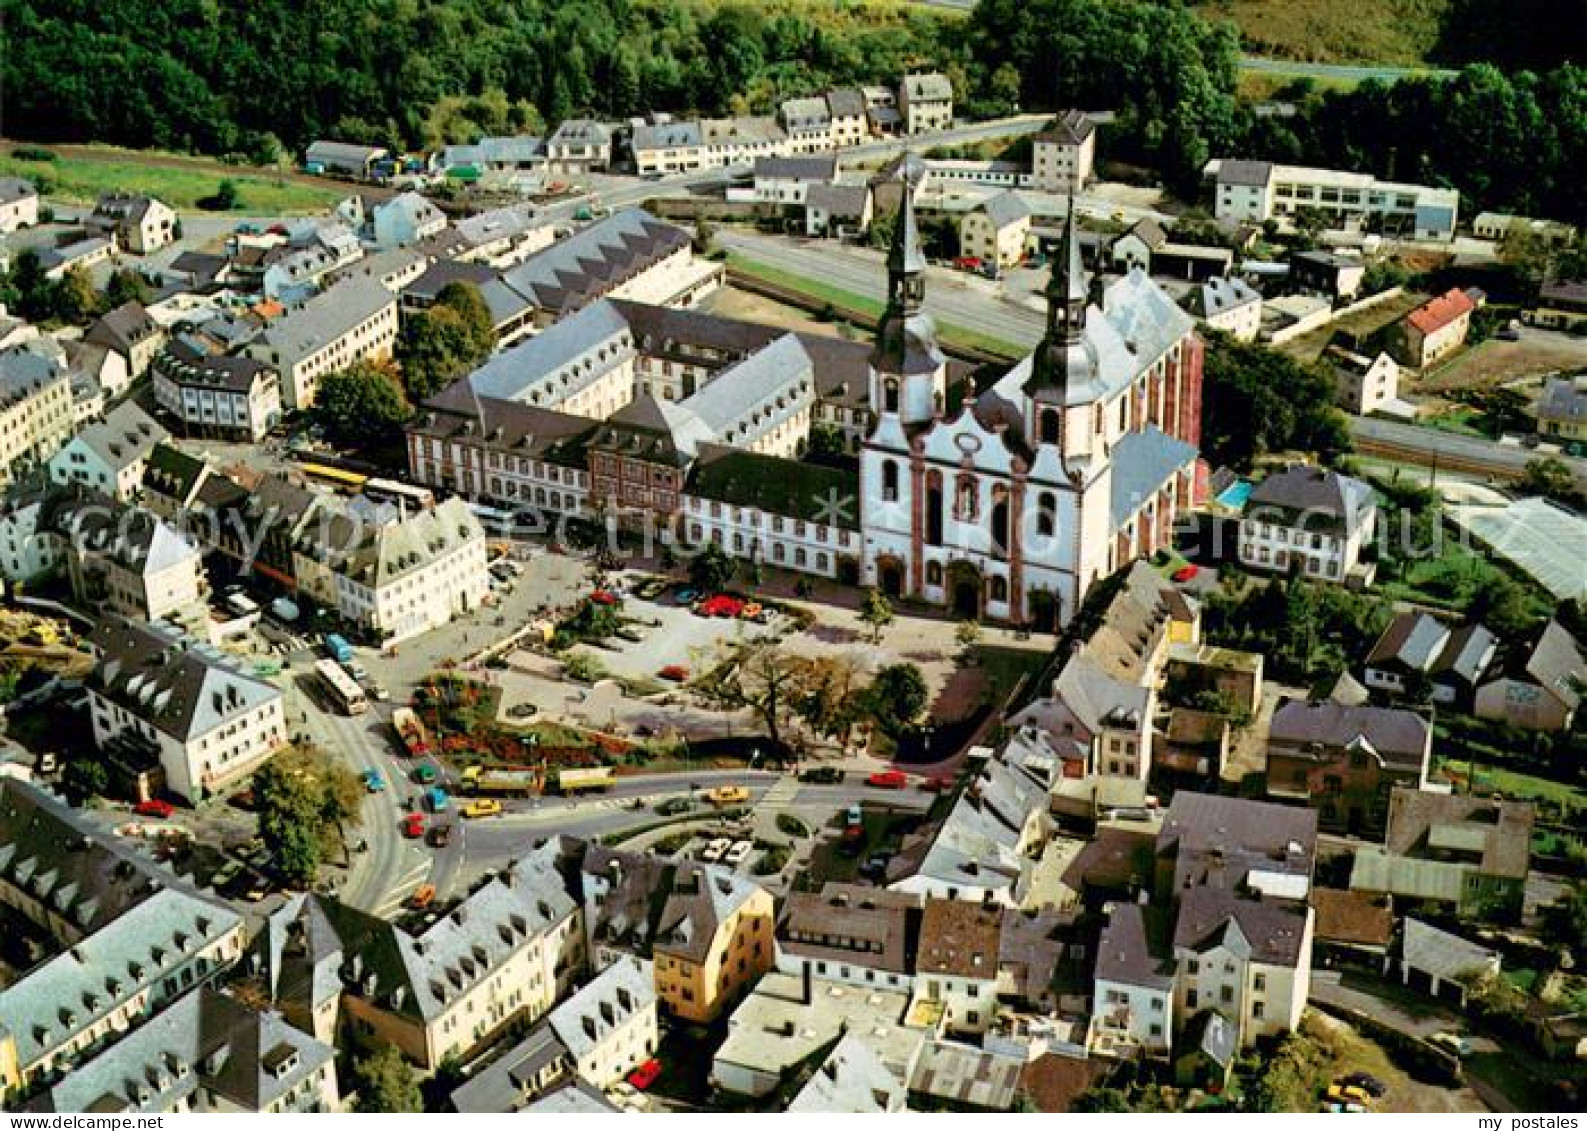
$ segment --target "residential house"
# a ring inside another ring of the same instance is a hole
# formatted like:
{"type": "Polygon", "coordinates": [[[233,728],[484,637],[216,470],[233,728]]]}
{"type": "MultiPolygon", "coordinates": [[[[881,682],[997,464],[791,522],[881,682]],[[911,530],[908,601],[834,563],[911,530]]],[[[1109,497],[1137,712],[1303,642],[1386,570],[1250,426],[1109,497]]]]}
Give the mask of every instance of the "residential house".
{"type": "Polygon", "coordinates": [[[766,157],[757,159],[754,164],[754,194],[757,201],[793,204],[805,204],[810,187],[835,183],[839,166],[835,155],[796,157],[766,157]]]}
{"type": "Polygon", "coordinates": [[[1538,434],[1564,442],[1587,445],[1587,374],[1579,374],[1573,377],[1553,377],[1546,379],[1536,410],[1538,434]]]}
{"type": "Polygon", "coordinates": [[[658,1043],[657,1000],[650,963],[626,955],[605,968],[549,1014],[547,1023],[567,1050],[573,1073],[590,1085],[603,1090],[612,1086],[655,1055],[658,1043]]]}
{"type": "Polygon", "coordinates": [[[116,406],[102,419],[89,424],[63,446],[48,464],[51,480],[62,485],[80,484],[122,502],[130,502],[141,489],[147,458],[154,447],[168,439],[168,433],[134,402],[129,400],[116,406]]]}
{"type": "Polygon", "coordinates": [[[151,621],[170,619],[197,625],[204,619],[204,601],[209,591],[201,550],[186,533],[145,511],[82,487],[56,490],[39,516],[39,531],[59,540],[75,600],[122,616],[151,621]]]}
{"type": "Polygon", "coordinates": [[[1397,969],[1402,984],[1460,1008],[1467,1006],[1472,981],[1499,976],[1502,964],[1500,953],[1411,916],[1405,916],[1396,946],[1385,964],[1385,973],[1397,969]]]}
{"type": "Polygon", "coordinates": [[[905,134],[912,135],[949,129],[953,123],[954,97],[951,81],[941,73],[930,72],[906,75],[899,84],[898,106],[905,134]]]}
{"type": "Polygon", "coordinates": [[[636,173],[644,177],[654,177],[698,170],[702,167],[703,134],[698,120],[664,122],[637,126],[632,131],[630,146],[636,173]]]}
{"type": "Polygon", "coordinates": [[[0,511],[0,577],[7,582],[24,584],[43,579],[56,573],[64,561],[65,549],[59,540],[40,528],[40,522],[48,497],[48,491],[40,488],[12,489],[0,511]]]}
{"type": "Polygon", "coordinates": [[[1061,112],[1048,127],[1032,138],[1032,172],[1031,187],[1039,191],[1068,194],[1081,192],[1092,179],[1095,161],[1096,133],[1095,123],[1083,112],[1071,109],[1061,112]]]}
{"type": "Polygon", "coordinates": [[[1464,345],[1475,303],[1467,292],[1458,288],[1452,288],[1445,293],[1430,300],[1406,314],[1395,328],[1392,337],[1398,360],[1409,367],[1423,369],[1432,366],[1464,345]]]}
{"type": "Polygon", "coordinates": [[[1476,691],[1495,659],[1498,651],[1498,637],[1478,623],[1453,628],[1423,611],[1400,612],[1380,636],[1366,660],[1362,682],[1371,689],[1414,699],[1424,696],[1437,704],[1459,704],[1464,710],[1471,707],[1476,691]]]}
{"type": "Polygon", "coordinates": [[[1398,391],[1399,365],[1388,351],[1380,350],[1373,356],[1357,352],[1337,342],[1325,348],[1323,358],[1334,374],[1337,403],[1347,412],[1364,416],[1398,407],[1398,391]]]}
{"type": "Polygon", "coordinates": [[[1255,341],[1261,329],[1263,300],[1257,291],[1239,279],[1214,276],[1191,289],[1184,306],[1203,325],[1229,334],[1238,341],[1255,341]]]}
{"type": "Polygon", "coordinates": [[[1176,1015],[1189,1021],[1202,1011],[1215,1011],[1236,1029],[1239,1047],[1248,1048],[1258,1040],[1296,1031],[1309,996],[1315,915],[1305,901],[1254,899],[1216,887],[1195,887],[1181,895],[1172,937],[1178,972],[1176,983],[1176,1015]]]}
{"type": "Polygon", "coordinates": [[[1201,887],[1217,888],[1263,899],[1305,901],[1315,866],[1318,819],[1315,811],[1281,804],[1181,790],[1175,793],[1158,833],[1155,851],[1156,864],[1155,899],[1170,904],[1178,893],[1201,887]]]}
{"type": "Polygon", "coordinates": [[[453,1090],[450,1098],[453,1109],[462,1114],[495,1114],[519,1111],[571,1075],[571,1054],[550,1025],[543,1023],[531,1030],[527,1037],[471,1074],[466,1081],[453,1090]]]}
{"type": "Polygon", "coordinates": [[[179,329],[155,359],[152,369],[154,398],[162,410],[180,423],[183,435],[258,442],[281,421],[282,411],[279,375],[274,368],[255,358],[214,353],[214,341],[201,333],[179,329]]]}
{"type": "Polygon", "coordinates": [[[174,241],[179,220],[172,209],[154,197],[117,191],[100,196],[87,222],[92,227],[112,234],[120,248],[142,255],[150,254],[174,241]]]}
{"type": "Polygon", "coordinates": [[[0,487],[11,483],[24,471],[47,463],[72,434],[73,420],[70,377],[62,359],[54,359],[23,345],[0,352],[0,487]]]}
{"type": "Polygon", "coordinates": [[[1322,295],[1332,301],[1348,301],[1354,299],[1364,282],[1365,264],[1362,258],[1342,255],[1328,250],[1316,249],[1296,253],[1290,257],[1288,282],[1291,289],[1298,293],[1322,295]]]}
{"type": "Polygon", "coordinates": [[[700,121],[701,139],[701,163],[704,168],[717,168],[747,164],[763,156],[782,154],[788,149],[788,137],[773,116],[739,116],[727,118],[708,118],[700,121]]]}
{"type": "Polygon", "coordinates": [[[379,361],[390,357],[394,349],[398,325],[396,296],[374,279],[357,277],[344,280],[293,308],[265,328],[259,337],[244,347],[244,355],[269,365],[276,372],[285,409],[303,412],[314,404],[320,379],[327,373],[341,370],[359,361],[379,361]]]}
{"type": "Polygon", "coordinates": [[[1478,214],[1472,221],[1472,234],[1479,239],[1502,241],[1516,234],[1535,237],[1546,247],[1567,246],[1576,242],[1578,231],[1574,225],[1555,220],[1539,219],[1496,212],[1485,211],[1478,214]]]}
{"type": "Polygon", "coordinates": [[[812,237],[833,236],[855,237],[868,232],[874,215],[874,196],[868,184],[833,184],[818,182],[809,185],[805,191],[805,234],[812,237]]]}
{"type": "Polygon", "coordinates": [[[1115,269],[1126,272],[1137,266],[1150,274],[1153,255],[1168,243],[1168,236],[1161,224],[1153,217],[1148,216],[1141,219],[1113,241],[1110,252],[1115,269]]]}
{"type": "Polygon", "coordinates": [[[1372,230],[1414,239],[1447,242],[1453,238],[1458,220],[1459,194],[1454,190],[1379,180],[1368,174],[1231,159],[1212,159],[1203,169],[1204,178],[1213,183],[1215,217],[1220,220],[1247,221],[1260,224],[1272,218],[1294,224],[1302,211],[1319,216],[1331,228],[1352,231],[1372,230]]]}
{"type": "Polygon", "coordinates": [[[987,200],[979,207],[964,214],[960,222],[960,256],[977,258],[990,267],[1000,269],[1016,266],[1025,256],[1031,228],[1031,211],[1020,196],[1011,192],[1004,192],[987,200]]]}
{"type": "Polygon", "coordinates": [[[1154,217],[1143,218],[1112,243],[1110,255],[1116,269],[1126,273],[1136,268],[1150,274],[1179,276],[1191,280],[1204,280],[1216,277],[1226,277],[1234,270],[1233,253],[1227,248],[1174,241],[1154,217]]]}
{"type": "Polygon", "coordinates": [[[329,140],[317,140],[308,147],[305,153],[304,167],[310,173],[328,172],[366,180],[373,178],[375,164],[391,159],[390,151],[384,148],[329,140]]]}
{"type": "Polygon", "coordinates": [[[789,151],[793,154],[809,154],[832,148],[832,124],[830,108],[824,96],[789,98],[779,105],[778,114],[788,138],[789,151]]]}
{"type": "MultiPolygon", "coordinates": [[[[452,230],[466,245],[455,257],[462,262],[482,263],[495,269],[507,269],[554,242],[556,228],[528,206],[508,206],[485,211],[457,221],[452,230]]],[[[413,279],[422,273],[423,267],[412,273],[413,279]]],[[[399,283],[390,287],[395,290],[402,289],[399,283]]]]}
{"type": "Polygon", "coordinates": [[[439,163],[444,170],[459,170],[470,168],[481,173],[499,172],[506,173],[533,171],[542,168],[546,162],[545,142],[543,138],[531,135],[481,136],[476,143],[445,146],[439,163]]]}
{"type": "Polygon", "coordinates": [[[776,937],[776,969],[792,975],[818,977],[840,983],[907,991],[913,983],[923,897],[916,894],[830,882],[819,892],[790,892],[783,902],[776,937]]]}
{"type": "Polygon", "coordinates": [[[671,1015],[686,1022],[709,1023],[740,998],[775,962],[774,924],[776,907],[770,894],[747,878],[713,866],[685,863],[676,868],[653,946],[657,994],[671,1015]]]}
{"type": "Polygon", "coordinates": [[[1238,557],[1242,565],[1262,571],[1285,573],[1293,570],[1312,580],[1369,583],[1375,569],[1362,555],[1375,539],[1378,508],[1372,489],[1366,483],[1330,470],[1304,465],[1292,465],[1265,478],[1252,492],[1239,524],[1238,557]]]}
{"type": "Polygon", "coordinates": [[[1541,284],[1536,302],[1523,315],[1529,324],[1549,328],[1571,330],[1587,323],[1587,280],[1557,280],[1541,284]]]}
{"type": "Polygon", "coordinates": [[[187,636],[165,622],[145,623],[118,616],[105,618],[89,637],[96,663],[87,683],[94,740],[100,750],[120,754],[129,763],[141,756],[159,763],[167,790],[190,801],[199,801],[250,775],[288,741],[281,690],[243,669],[234,659],[187,636]]]}
{"type": "Polygon", "coordinates": [[[606,171],[610,166],[612,157],[612,131],[607,125],[588,119],[566,119],[546,141],[546,164],[548,172],[577,175],[606,171]]]}
{"type": "Polygon", "coordinates": [[[1361,846],[1356,853],[1349,884],[1353,891],[1393,896],[1398,903],[1427,905],[1439,912],[1477,920],[1519,921],[1524,905],[1535,814],[1532,804],[1397,788],[1391,796],[1384,846],[1361,846]]]}
{"type": "Polygon", "coordinates": [[[1169,919],[1161,909],[1132,902],[1112,903],[1097,944],[1090,1026],[1086,1045],[1094,1055],[1127,1058],[1140,1054],[1150,1057],[1168,1057],[1173,1041],[1176,964],[1171,943],[1169,919]]]}
{"type": "Polygon", "coordinates": [[[404,247],[423,241],[444,231],[447,226],[446,214],[417,192],[409,191],[378,204],[372,209],[372,226],[374,242],[381,249],[404,247]]]}
{"type": "Polygon", "coordinates": [[[532,853],[480,884],[455,907],[416,933],[318,894],[295,894],[269,916],[255,944],[259,976],[271,1002],[296,1024],[325,1041],[342,1021],[392,1045],[423,1069],[432,1070],[448,1059],[468,1062],[506,1033],[545,1016],[583,968],[583,943],[578,908],[566,894],[560,877],[542,856],[532,853]]]}
{"type": "Polygon", "coordinates": [[[131,383],[130,373],[122,356],[105,346],[77,339],[64,342],[64,351],[72,385],[74,422],[81,425],[103,414],[108,404],[131,383]]]}
{"type": "Polygon", "coordinates": [[[32,1111],[167,1114],[214,1113],[320,1113],[340,1110],[333,1047],[289,1025],[278,1013],[257,1011],[227,993],[201,985],[98,1054],[76,1065],[26,1107],[32,1111]]]}
{"type": "Polygon", "coordinates": [[[33,182],[17,177],[0,178],[0,234],[8,234],[21,228],[35,226],[39,221],[39,194],[33,182]]]}
{"type": "Polygon", "coordinates": [[[832,148],[842,148],[860,144],[869,139],[870,133],[867,101],[863,93],[854,87],[829,91],[826,95],[830,124],[832,148]]]}
{"type": "Polygon", "coordinates": [[[1270,796],[1296,800],[1316,807],[1323,828],[1354,835],[1382,833],[1388,818],[1390,793],[1397,787],[1426,788],[1430,766],[1432,729],[1427,717],[1406,709],[1347,705],[1330,700],[1283,700],[1274,712],[1268,739],[1267,789],[1270,796]]]}
{"type": "Polygon", "coordinates": [[[1474,712],[1481,718],[1494,719],[1522,728],[1547,731],[1568,731],[1587,688],[1587,650],[1556,620],[1551,620],[1529,647],[1521,649],[1508,659],[1496,676],[1477,690],[1474,712]]]}
{"type": "Polygon", "coordinates": [[[1381,971],[1394,936],[1395,921],[1392,897],[1386,893],[1322,887],[1312,889],[1311,900],[1316,917],[1314,936],[1318,966],[1351,966],[1376,972],[1381,971]]]}
{"type": "MultiPolygon", "coordinates": [[[[107,347],[125,359],[130,379],[135,379],[146,371],[165,340],[165,332],[142,305],[134,300],[117,307],[97,319],[84,334],[85,341],[107,347]]],[[[118,395],[122,389],[106,388],[106,394],[113,396],[118,395]]]]}
{"type": "Polygon", "coordinates": [[[988,1030],[996,1014],[1003,908],[994,903],[971,902],[966,900],[927,898],[921,917],[911,1017],[932,1017],[931,1023],[953,1032],[980,1034],[988,1030]]]}
{"type": "Polygon", "coordinates": [[[89,236],[70,240],[52,247],[43,248],[39,253],[39,261],[44,270],[44,278],[58,282],[73,270],[88,271],[101,264],[110,262],[116,255],[116,245],[113,239],[99,236],[89,236]]]}

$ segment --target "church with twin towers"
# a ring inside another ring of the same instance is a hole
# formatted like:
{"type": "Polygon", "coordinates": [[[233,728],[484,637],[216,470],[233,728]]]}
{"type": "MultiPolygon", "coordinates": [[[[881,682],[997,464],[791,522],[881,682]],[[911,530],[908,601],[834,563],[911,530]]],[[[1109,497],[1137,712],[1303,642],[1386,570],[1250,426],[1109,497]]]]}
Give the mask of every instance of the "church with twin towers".
{"type": "Polygon", "coordinates": [[[955,615],[1057,632],[1093,584],[1132,561],[1170,546],[1176,517],[1197,502],[1203,347],[1190,317],[1138,269],[1106,286],[1087,280],[1071,214],[1046,289],[1046,331],[1037,348],[1000,375],[975,381],[966,365],[946,356],[924,305],[928,274],[908,184],[886,261],[889,294],[872,343],[618,299],[601,299],[496,356],[425,404],[408,431],[410,471],[416,480],[550,519],[561,515],[652,529],[683,547],[715,542],[734,558],[854,584],[950,610],[955,615]]]}

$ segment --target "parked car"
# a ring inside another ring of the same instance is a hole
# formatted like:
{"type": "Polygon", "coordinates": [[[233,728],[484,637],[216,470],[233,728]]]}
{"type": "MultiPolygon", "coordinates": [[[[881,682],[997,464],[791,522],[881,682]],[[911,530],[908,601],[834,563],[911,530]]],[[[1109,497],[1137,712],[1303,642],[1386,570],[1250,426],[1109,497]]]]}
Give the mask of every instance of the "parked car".
{"type": "Polygon", "coordinates": [[[872,788],[893,789],[904,789],[908,784],[908,776],[901,771],[893,770],[871,773],[866,779],[866,784],[872,788]]]}
{"type": "Polygon", "coordinates": [[[723,858],[725,864],[736,867],[744,863],[754,851],[754,845],[752,841],[742,840],[735,843],[723,858]]]}
{"type": "Polygon", "coordinates": [[[1171,576],[1172,580],[1180,583],[1187,582],[1195,578],[1200,573],[1200,567],[1194,564],[1187,564],[1174,571],[1171,576]]]}
{"type": "Polygon", "coordinates": [[[592,603],[601,605],[610,606],[618,604],[618,597],[613,593],[607,590],[595,590],[590,594],[589,599],[592,603]]]}
{"type": "Polygon", "coordinates": [[[725,838],[715,838],[710,841],[700,853],[700,859],[706,862],[716,862],[721,860],[731,847],[732,842],[725,838]]]}
{"type": "Polygon", "coordinates": [[[438,824],[431,827],[427,839],[428,843],[434,848],[445,848],[450,842],[452,828],[450,824],[438,824]]]}
{"type": "Polygon", "coordinates": [[[660,669],[658,673],[659,678],[673,682],[686,682],[689,678],[690,673],[688,667],[678,664],[669,664],[660,669]]]}
{"type": "Polygon", "coordinates": [[[425,792],[425,805],[433,813],[439,813],[448,810],[449,798],[446,790],[437,785],[430,785],[425,792]]]}
{"type": "Polygon", "coordinates": [[[746,604],[743,600],[732,596],[719,594],[702,600],[695,610],[698,615],[717,618],[734,619],[740,616],[746,604]]]}
{"type": "Polygon", "coordinates": [[[1339,1078],[1336,1083],[1342,1085],[1349,1085],[1361,1088],[1373,1098],[1380,1098],[1386,1094],[1387,1088],[1383,1082],[1368,1072],[1354,1072],[1339,1078]]]}
{"type": "Polygon", "coordinates": [[[653,1084],[660,1074],[661,1070],[660,1060],[653,1058],[647,1060],[634,1069],[626,1078],[627,1082],[637,1090],[643,1091],[653,1084]]]}
{"type": "Polygon", "coordinates": [[[419,813],[409,813],[404,817],[400,827],[401,832],[404,837],[410,839],[419,839],[424,836],[425,828],[425,820],[423,815],[419,813]]]}
{"type": "Polygon", "coordinates": [[[385,790],[386,784],[382,775],[378,770],[372,768],[364,771],[363,779],[367,792],[372,794],[381,792],[385,790]]]}
{"type": "Polygon", "coordinates": [[[693,806],[689,799],[681,797],[675,797],[664,800],[656,806],[656,812],[662,816],[676,816],[690,811],[693,806]]]}
{"type": "Polygon", "coordinates": [[[139,816],[150,817],[160,819],[167,819],[171,817],[174,811],[174,806],[169,802],[159,799],[151,799],[140,802],[132,808],[133,813],[139,816]]]}
{"type": "Polygon", "coordinates": [[[743,803],[748,801],[750,797],[748,789],[740,786],[725,785],[709,790],[706,794],[706,799],[714,805],[726,805],[743,803]]]}
{"type": "Polygon", "coordinates": [[[798,776],[798,780],[803,783],[814,784],[838,784],[842,782],[845,776],[843,771],[835,767],[825,766],[802,771],[798,776]]]}
{"type": "Polygon", "coordinates": [[[675,595],[675,601],[678,606],[688,606],[698,599],[700,595],[697,590],[690,588],[681,588],[675,595]]]}
{"type": "Polygon", "coordinates": [[[409,906],[416,910],[421,910],[427,907],[434,899],[436,895],[435,885],[426,883],[417,888],[409,898],[409,906]]]}
{"type": "Polygon", "coordinates": [[[537,707],[534,703],[522,702],[514,705],[508,709],[507,713],[508,717],[516,719],[531,717],[537,713],[537,707]]]}
{"type": "Polygon", "coordinates": [[[854,829],[863,825],[863,811],[861,807],[858,803],[852,803],[848,808],[845,815],[845,820],[846,826],[854,829]]]}
{"type": "Polygon", "coordinates": [[[957,270],[972,272],[979,272],[983,269],[984,263],[980,257],[972,256],[959,256],[954,261],[954,266],[957,270]]]}
{"type": "Polygon", "coordinates": [[[1351,1084],[1343,1084],[1335,1083],[1328,1088],[1326,1098],[1332,1102],[1364,1104],[1369,1103],[1371,1098],[1364,1088],[1351,1084]]]}

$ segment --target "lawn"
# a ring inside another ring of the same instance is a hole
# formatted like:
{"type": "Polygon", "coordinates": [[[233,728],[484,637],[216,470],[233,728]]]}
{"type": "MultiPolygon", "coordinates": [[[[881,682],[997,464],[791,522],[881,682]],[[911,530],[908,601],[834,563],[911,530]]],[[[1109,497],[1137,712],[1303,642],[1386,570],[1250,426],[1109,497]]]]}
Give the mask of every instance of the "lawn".
{"type": "MultiPolygon", "coordinates": [[[[1460,546],[1456,540],[1445,535],[1436,556],[1406,561],[1400,576],[1382,576],[1376,587],[1378,594],[1393,600],[1405,600],[1456,611],[1465,609],[1474,594],[1500,576],[1509,576],[1499,565],[1460,546]]],[[[1551,614],[1552,606],[1531,584],[1523,584],[1523,590],[1527,595],[1530,612],[1541,618],[1551,614]]]]}
{"type": "Polygon", "coordinates": [[[227,166],[212,161],[155,155],[108,147],[76,148],[52,161],[23,161],[10,152],[0,154],[0,176],[22,176],[39,183],[46,197],[90,204],[106,191],[119,190],[151,194],[180,210],[198,209],[200,200],[213,196],[222,180],[231,180],[238,189],[239,201],[235,211],[242,215],[267,216],[323,211],[334,205],[345,193],[284,178],[279,184],[271,171],[227,166]]]}
{"type": "MultiPolygon", "coordinates": [[[[728,266],[742,273],[833,306],[840,315],[852,314],[874,323],[885,307],[882,302],[830,284],[769,266],[737,252],[730,252],[727,257],[728,266]]],[[[987,352],[1011,359],[1017,358],[1027,351],[1018,345],[942,321],[937,328],[944,343],[987,352]]]]}
{"type": "Polygon", "coordinates": [[[1302,61],[1413,66],[1424,62],[1439,40],[1451,0],[1383,0],[1370,6],[1354,0],[1205,0],[1196,7],[1207,20],[1230,20],[1240,29],[1244,47],[1253,53],[1302,61]]]}

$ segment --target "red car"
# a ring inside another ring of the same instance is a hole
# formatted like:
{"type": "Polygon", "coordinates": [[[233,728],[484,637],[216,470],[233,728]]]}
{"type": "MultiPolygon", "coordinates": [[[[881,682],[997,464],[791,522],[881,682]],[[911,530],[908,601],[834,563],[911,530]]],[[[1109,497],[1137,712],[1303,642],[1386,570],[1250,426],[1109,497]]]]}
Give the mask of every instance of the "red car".
{"type": "Polygon", "coordinates": [[[977,272],[983,269],[983,262],[980,257],[970,256],[961,256],[954,260],[954,266],[959,270],[964,271],[977,272]]]}
{"type": "Polygon", "coordinates": [[[689,670],[685,665],[672,664],[664,667],[658,672],[659,678],[675,682],[686,682],[689,677],[689,670]]]}
{"type": "Polygon", "coordinates": [[[1194,564],[1188,564],[1176,570],[1171,575],[1172,580],[1176,582],[1186,582],[1193,579],[1198,575],[1200,567],[1194,564]]]}
{"type": "Polygon", "coordinates": [[[425,827],[424,815],[420,813],[410,813],[403,820],[401,826],[401,834],[408,839],[418,839],[424,837],[425,827]]]}
{"type": "Polygon", "coordinates": [[[634,1069],[626,1078],[628,1083],[638,1090],[642,1091],[648,1088],[659,1076],[661,1069],[660,1061],[653,1058],[646,1061],[634,1069]]]}
{"type": "Polygon", "coordinates": [[[872,787],[887,789],[901,789],[906,787],[908,783],[907,775],[900,771],[890,770],[870,774],[866,780],[866,784],[872,787]]]}
{"type": "Polygon", "coordinates": [[[149,799],[134,806],[133,813],[140,816],[162,819],[167,819],[171,817],[174,811],[174,807],[171,803],[158,799],[149,799]]]}
{"type": "Polygon", "coordinates": [[[701,616],[727,618],[737,618],[743,611],[746,602],[741,599],[725,595],[716,595],[702,601],[696,609],[701,616]]]}
{"type": "Polygon", "coordinates": [[[605,590],[594,590],[588,599],[593,603],[609,606],[614,605],[618,603],[618,599],[615,594],[605,590]]]}
{"type": "Polygon", "coordinates": [[[928,791],[938,793],[951,790],[955,783],[953,777],[939,776],[924,780],[921,784],[921,788],[928,791]]]}

